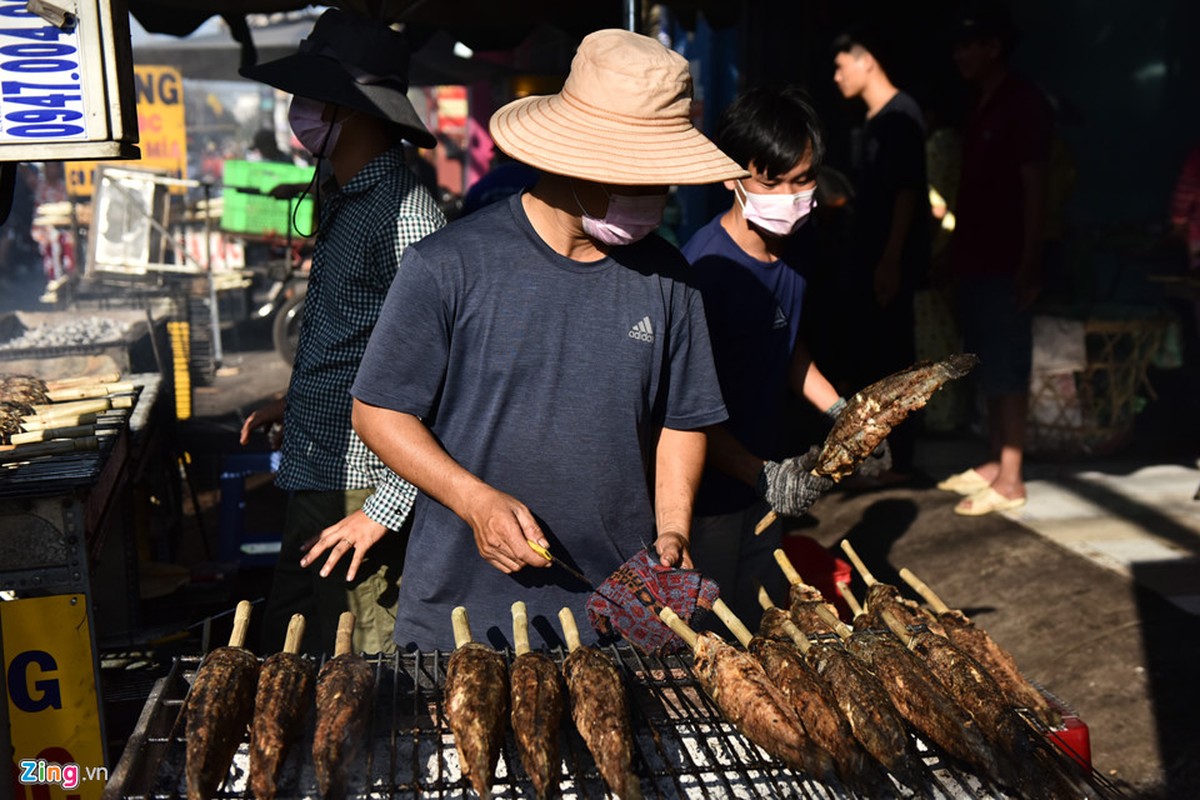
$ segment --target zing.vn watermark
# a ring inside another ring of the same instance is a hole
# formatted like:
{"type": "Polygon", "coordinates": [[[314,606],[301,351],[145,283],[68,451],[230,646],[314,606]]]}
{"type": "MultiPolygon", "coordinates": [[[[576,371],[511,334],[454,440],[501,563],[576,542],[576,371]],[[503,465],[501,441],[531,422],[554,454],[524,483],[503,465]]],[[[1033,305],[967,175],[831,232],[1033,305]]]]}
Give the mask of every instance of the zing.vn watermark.
{"type": "Polygon", "coordinates": [[[93,780],[108,781],[108,767],[82,767],[76,763],[59,764],[40,759],[27,759],[19,762],[20,771],[19,783],[29,785],[37,785],[56,784],[67,790],[72,790],[78,788],[82,780],[93,781],[93,780]]]}

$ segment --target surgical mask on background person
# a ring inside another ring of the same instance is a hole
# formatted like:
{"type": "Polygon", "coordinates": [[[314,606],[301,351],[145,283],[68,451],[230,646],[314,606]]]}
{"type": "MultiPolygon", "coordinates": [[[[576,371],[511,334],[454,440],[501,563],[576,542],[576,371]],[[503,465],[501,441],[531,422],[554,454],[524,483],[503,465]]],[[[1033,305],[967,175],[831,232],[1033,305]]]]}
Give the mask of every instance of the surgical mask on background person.
{"type": "Polygon", "coordinates": [[[658,228],[661,223],[667,200],[667,193],[651,195],[623,195],[606,193],[608,197],[608,207],[603,218],[597,218],[588,214],[578,199],[572,181],[572,191],[582,213],[582,228],[588,236],[606,245],[613,246],[627,245],[644,238],[658,228]]]}
{"type": "Polygon", "coordinates": [[[787,236],[802,226],[815,206],[815,188],[794,194],[775,194],[749,193],[738,180],[737,185],[741,189],[741,193],[735,191],[735,196],[740,204],[745,218],[766,233],[777,236],[787,236]]]}
{"type": "Polygon", "coordinates": [[[295,95],[289,108],[289,123],[299,142],[314,156],[328,158],[335,148],[344,122],[349,115],[331,122],[322,119],[326,103],[295,95]]]}

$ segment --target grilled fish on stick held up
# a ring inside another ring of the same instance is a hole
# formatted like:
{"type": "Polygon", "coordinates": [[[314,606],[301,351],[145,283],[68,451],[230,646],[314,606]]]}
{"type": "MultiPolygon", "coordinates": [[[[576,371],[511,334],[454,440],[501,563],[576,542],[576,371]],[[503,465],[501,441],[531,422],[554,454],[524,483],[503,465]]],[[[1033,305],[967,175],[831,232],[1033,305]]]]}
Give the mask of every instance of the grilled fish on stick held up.
{"type": "Polygon", "coordinates": [[[557,665],[546,654],[531,651],[527,626],[527,612],[524,602],[516,601],[512,606],[515,657],[510,668],[511,700],[511,723],[522,765],[534,785],[536,796],[540,800],[554,794],[558,788],[560,777],[559,731],[564,705],[562,681],[557,665]]]}
{"type": "Polygon", "coordinates": [[[186,776],[188,800],[206,800],[213,797],[226,777],[234,755],[246,731],[254,710],[254,700],[259,668],[258,658],[243,647],[252,605],[247,601],[240,601],[237,607],[228,646],[213,649],[198,668],[185,704],[187,717],[186,776]]]}
{"type": "MultiPolygon", "coordinates": [[[[870,456],[896,425],[904,421],[911,412],[924,407],[933,393],[950,380],[964,377],[978,362],[976,355],[959,353],[937,362],[924,361],[879,380],[855,394],[838,417],[826,438],[812,470],[814,475],[826,476],[836,482],[849,475],[870,456]]],[[[755,527],[759,533],[771,525],[775,517],[772,511],[755,527]]]]}
{"type": "Polygon", "coordinates": [[[345,796],[350,770],[364,742],[374,694],[374,675],[365,659],[352,651],[352,639],[355,626],[355,615],[348,611],[341,614],[336,635],[334,657],[325,663],[318,673],[316,689],[316,723],[312,752],[320,794],[328,800],[338,800],[345,796]]]}
{"type": "Polygon", "coordinates": [[[298,654],[305,627],[304,615],[294,614],[289,622],[283,651],[272,655],[263,662],[258,680],[250,742],[249,782],[256,800],[273,800],[276,794],[277,782],[289,750],[303,732],[304,723],[312,697],[316,670],[313,662],[298,654]]]}
{"type": "Polygon", "coordinates": [[[504,735],[509,697],[507,670],[503,658],[492,647],[472,642],[467,609],[459,605],[452,610],[452,623],[456,648],[446,666],[445,701],[446,714],[453,733],[462,771],[481,798],[490,798],[495,769],[504,735]]]}
{"type": "Polygon", "coordinates": [[[598,650],[581,644],[575,621],[569,608],[563,607],[558,614],[569,652],[562,666],[571,701],[572,716],[577,729],[588,747],[607,786],[622,800],[641,800],[642,796],[639,780],[632,770],[632,735],[627,699],[619,671],[609,658],[598,650]]]}

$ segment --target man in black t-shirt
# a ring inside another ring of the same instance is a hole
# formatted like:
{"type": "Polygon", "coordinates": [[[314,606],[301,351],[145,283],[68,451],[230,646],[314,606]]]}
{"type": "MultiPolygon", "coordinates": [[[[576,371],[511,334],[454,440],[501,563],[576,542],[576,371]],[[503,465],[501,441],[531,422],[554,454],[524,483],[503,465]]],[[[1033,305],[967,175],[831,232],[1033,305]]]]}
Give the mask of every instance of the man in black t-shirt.
{"type": "MultiPolygon", "coordinates": [[[[840,279],[841,299],[847,314],[855,320],[838,334],[844,348],[832,365],[853,392],[915,362],[913,292],[926,276],[930,261],[929,211],[922,116],[916,100],[893,85],[879,57],[880,46],[868,32],[841,35],[834,43],[836,69],[834,79],[845,98],[861,98],[866,105],[866,120],[854,157],[853,171],[855,183],[853,252],[851,267],[840,279]]],[[[914,428],[911,423],[897,428],[889,438],[896,478],[912,470],[914,428]]]]}

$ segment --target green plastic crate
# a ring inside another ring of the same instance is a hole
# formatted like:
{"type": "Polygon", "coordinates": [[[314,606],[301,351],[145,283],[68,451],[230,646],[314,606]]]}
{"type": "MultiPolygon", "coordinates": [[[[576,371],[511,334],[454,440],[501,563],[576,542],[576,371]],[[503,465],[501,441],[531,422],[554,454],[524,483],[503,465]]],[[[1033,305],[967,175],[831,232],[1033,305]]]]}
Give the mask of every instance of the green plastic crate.
{"type": "Polygon", "coordinates": [[[262,193],[267,193],[280,184],[308,183],[312,178],[314,168],[310,166],[302,167],[287,163],[271,162],[255,162],[240,160],[230,160],[225,162],[223,172],[223,182],[226,187],[255,190],[262,193]]]}
{"type": "MultiPolygon", "coordinates": [[[[222,229],[230,232],[269,235],[285,235],[291,218],[289,210],[296,206],[295,200],[290,206],[286,199],[278,199],[259,194],[249,194],[227,187],[223,195],[222,229]]],[[[306,196],[295,210],[298,227],[304,232],[312,229],[313,200],[306,196]]]]}

